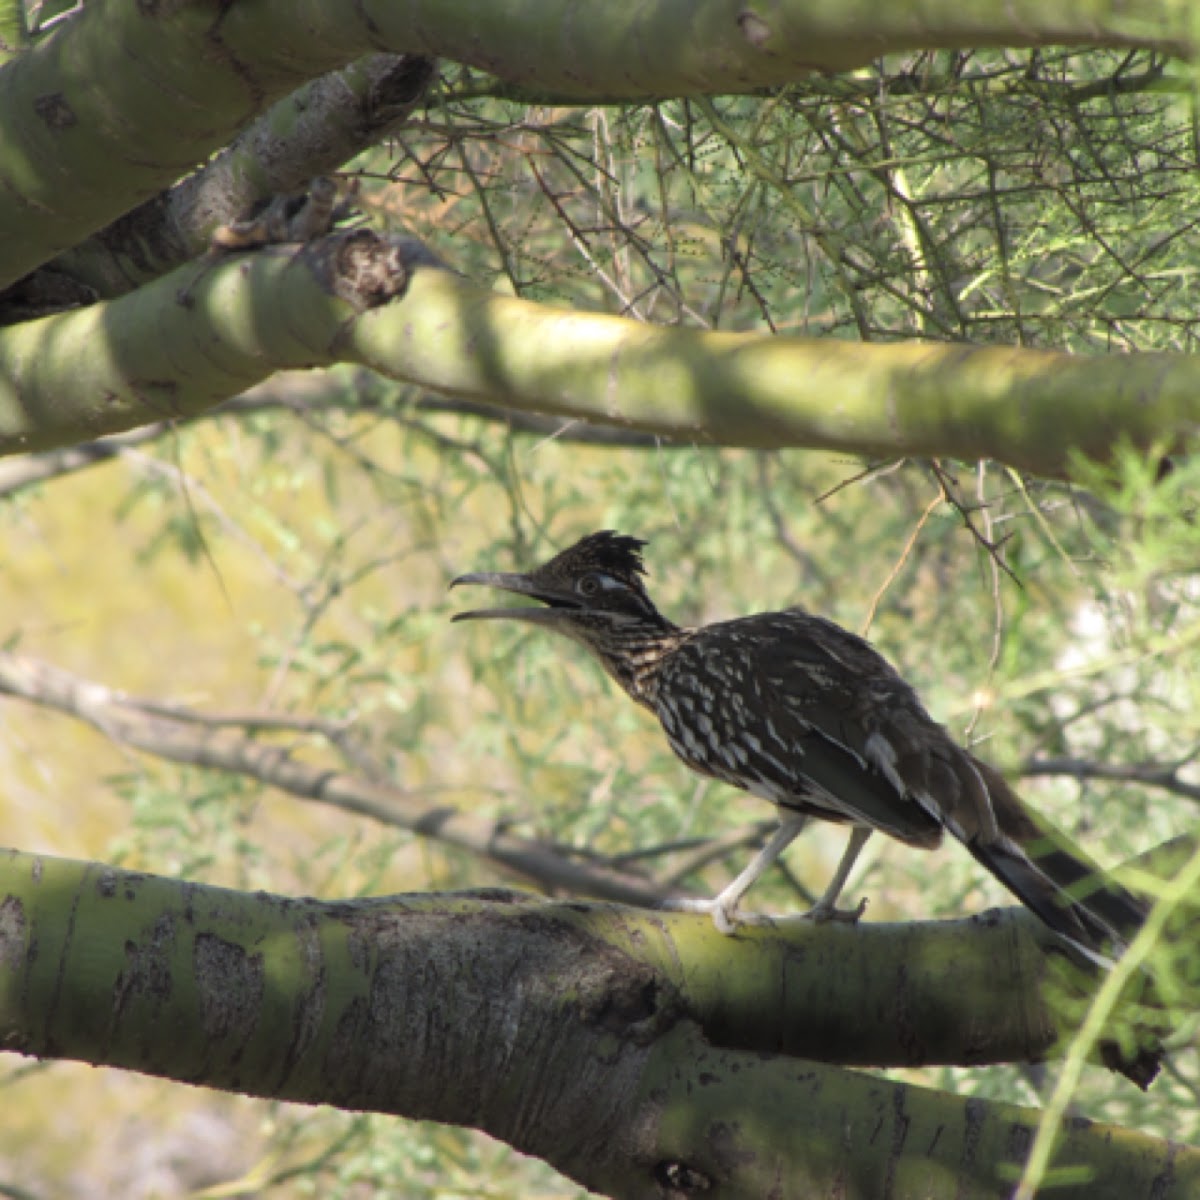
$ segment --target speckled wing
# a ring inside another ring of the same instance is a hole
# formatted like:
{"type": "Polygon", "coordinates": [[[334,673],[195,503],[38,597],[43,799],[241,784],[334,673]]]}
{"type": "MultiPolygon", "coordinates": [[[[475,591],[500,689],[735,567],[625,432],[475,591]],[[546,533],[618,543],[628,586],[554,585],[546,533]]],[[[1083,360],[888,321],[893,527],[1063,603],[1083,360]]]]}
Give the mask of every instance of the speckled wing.
{"type": "Polygon", "coordinates": [[[833,821],[855,823],[877,829],[908,843],[929,848],[940,841],[943,826],[928,790],[936,777],[953,769],[938,762],[939,740],[956,750],[900,677],[868,643],[828,621],[797,609],[705,626],[676,650],[664,668],[656,711],[676,753],[693,768],[770,799],[781,806],[833,821]]]}

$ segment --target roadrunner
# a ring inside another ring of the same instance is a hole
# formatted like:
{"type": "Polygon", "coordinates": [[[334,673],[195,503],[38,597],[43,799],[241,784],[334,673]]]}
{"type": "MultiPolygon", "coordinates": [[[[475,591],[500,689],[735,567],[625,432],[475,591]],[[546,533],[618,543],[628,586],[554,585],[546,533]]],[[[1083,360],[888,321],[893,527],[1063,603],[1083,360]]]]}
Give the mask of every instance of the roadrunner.
{"type": "Polygon", "coordinates": [[[1059,835],[1037,822],[998,772],[957,744],[929,715],[913,690],[865,640],[798,607],[695,627],[678,627],[658,612],[643,584],[642,540],[608,531],[595,532],[527,574],[476,573],[460,576],[450,585],[482,584],[532,598],[545,606],[493,608],[461,613],[454,620],[509,618],[543,626],[582,643],[632,698],[656,714],[676,754],[694,770],[765,798],[778,808],[780,827],[746,867],[715,899],[680,905],[710,912],[719,931],[732,933],[744,894],[813,817],[851,826],[849,843],[830,885],[809,915],[816,919],[858,919],[864,905],[845,913],[834,907],[856,858],[874,829],[921,849],[936,847],[946,829],[1034,914],[1093,961],[1107,966],[1144,920],[1144,908],[1133,896],[1105,876],[1059,835]]]}

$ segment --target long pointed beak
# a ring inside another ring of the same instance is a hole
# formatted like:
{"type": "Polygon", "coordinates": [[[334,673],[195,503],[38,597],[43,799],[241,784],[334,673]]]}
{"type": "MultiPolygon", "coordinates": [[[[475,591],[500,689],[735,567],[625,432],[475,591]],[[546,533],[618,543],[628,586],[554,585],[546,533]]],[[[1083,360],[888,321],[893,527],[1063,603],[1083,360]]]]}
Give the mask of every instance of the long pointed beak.
{"type": "Polygon", "coordinates": [[[484,585],[538,600],[549,607],[544,608],[529,606],[479,609],[458,613],[451,618],[454,622],[466,620],[508,618],[535,623],[553,623],[581,607],[578,599],[570,593],[561,592],[536,585],[526,575],[518,574],[481,572],[462,575],[448,585],[452,588],[462,585],[484,585]]]}

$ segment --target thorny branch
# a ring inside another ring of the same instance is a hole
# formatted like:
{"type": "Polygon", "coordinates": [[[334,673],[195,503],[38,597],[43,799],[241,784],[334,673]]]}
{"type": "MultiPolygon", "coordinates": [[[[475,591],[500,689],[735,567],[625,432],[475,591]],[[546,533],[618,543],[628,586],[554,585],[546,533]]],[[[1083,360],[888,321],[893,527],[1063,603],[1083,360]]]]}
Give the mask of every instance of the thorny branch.
{"type": "Polygon", "coordinates": [[[996,568],[1006,575],[1019,587],[1023,586],[1012,568],[1004,561],[1003,552],[1005,543],[1008,539],[1007,535],[996,540],[989,536],[989,530],[981,530],[975,522],[971,505],[957,495],[958,480],[951,476],[941,461],[936,459],[929,462],[930,471],[938,482],[944,499],[959,515],[965,527],[977,543],[987,554],[996,568]]]}

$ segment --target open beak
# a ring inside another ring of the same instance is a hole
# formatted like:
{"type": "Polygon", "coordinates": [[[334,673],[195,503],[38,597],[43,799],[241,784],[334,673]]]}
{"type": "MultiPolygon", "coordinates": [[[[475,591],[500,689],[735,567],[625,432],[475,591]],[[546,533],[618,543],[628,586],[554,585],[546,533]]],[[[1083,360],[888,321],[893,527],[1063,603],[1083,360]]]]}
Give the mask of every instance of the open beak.
{"type": "Polygon", "coordinates": [[[548,607],[543,608],[528,606],[479,609],[454,614],[452,621],[483,619],[510,618],[533,623],[552,623],[581,607],[580,601],[573,594],[537,585],[527,575],[483,572],[463,575],[453,580],[449,586],[453,588],[462,585],[484,585],[537,600],[548,607]]]}

